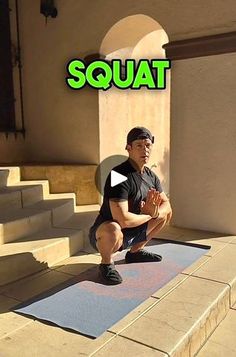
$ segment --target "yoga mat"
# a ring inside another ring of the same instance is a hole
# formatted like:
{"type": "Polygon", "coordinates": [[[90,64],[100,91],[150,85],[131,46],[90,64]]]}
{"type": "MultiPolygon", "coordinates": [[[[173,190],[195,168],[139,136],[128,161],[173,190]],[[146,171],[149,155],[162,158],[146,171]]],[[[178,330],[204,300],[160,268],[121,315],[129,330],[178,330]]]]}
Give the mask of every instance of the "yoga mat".
{"type": "Polygon", "coordinates": [[[124,264],[125,250],[115,256],[115,261],[117,269],[123,278],[123,282],[119,285],[111,286],[105,285],[99,277],[97,267],[93,267],[64,283],[20,305],[13,309],[15,312],[33,316],[41,320],[49,321],[61,327],[71,329],[86,335],[94,337],[98,337],[109,328],[149,297],[155,292],[166,284],[178,274],[197,260],[211,247],[208,246],[198,245],[155,239],[150,242],[146,249],[163,256],[162,262],[124,264]]]}

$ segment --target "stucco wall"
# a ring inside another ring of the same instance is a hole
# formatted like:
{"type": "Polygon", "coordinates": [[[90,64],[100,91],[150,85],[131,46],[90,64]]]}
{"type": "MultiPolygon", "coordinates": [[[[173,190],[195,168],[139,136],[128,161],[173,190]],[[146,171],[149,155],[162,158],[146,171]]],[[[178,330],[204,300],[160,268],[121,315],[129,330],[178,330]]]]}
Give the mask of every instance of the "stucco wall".
{"type": "MultiPolygon", "coordinates": [[[[46,27],[44,18],[39,12],[39,1],[21,0],[19,4],[21,46],[22,52],[24,102],[25,110],[26,140],[24,144],[26,161],[43,161],[89,163],[98,163],[99,159],[98,101],[97,92],[93,90],[86,90],[74,92],[66,87],[64,79],[66,75],[65,66],[68,60],[74,57],[81,58],[90,53],[98,52],[105,35],[114,24],[126,16],[138,14],[143,14],[151,17],[159,23],[167,33],[170,40],[194,37],[222,32],[228,32],[236,29],[234,0],[197,0],[159,0],[155,1],[149,0],[138,1],[128,0],[98,0],[94,1],[80,0],[57,1],[58,15],[56,19],[49,18],[46,27]]],[[[5,147],[0,154],[0,160],[4,161],[6,157],[2,153],[7,150],[10,159],[11,145],[4,139],[0,144],[5,147]]]]}
{"type": "Polygon", "coordinates": [[[16,140],[14,134],[10,134],[7,140],[5,133],[0,133],[0,165],[3,164],[13,163],[13,164],[17,162],[23,162],[25,158],[25,142],[22,136],[18,134],[18,136],[16,140]]]}
{"type": "MultiPolygon", "coordinates": [[[[169,77],[168,75],[167,89],[163,91],[151,90],[144,88],[138,91],[128,90],[121,90],[113,88],[105,92],[99,90],[99,133],[100,143],[99,148],[101,161],[115,154],[111,162],[113,167],[125,159],[123,157],[128,155],[125,149],[127,132],[133,127],[138,125],[148,127],[156,138],[151,157],[147,166],[155,166],[153,169],[160,178],[165,192],[169,193],[169,114],[170,94],[169,77]]],[[[108,60],[119,58],[125,63],[125,59],[134,59],[137,63],[139,59],[165,58],[165,53],[161,46],[168,42],[168,38],[164,30],[161,29],[160,25],[151,18],[143,15],[136,15],[134,16],[129,16],[115,24],[106,35],[102,43],[100,51],[108,60]]],[[[106,172],[101,177],[106,178],[106,172]]]]}
{"type": "MultiPolygon", "coordinates": [[[[155,164],[157,167],[152,169],[157,173],[160,178],[165,191],[169,193],[169,124],[170,102],[170,93],[169,76],[168,74],[167,86],[166,90],[162,91],[158,90],[150,90],[143,88],[138,91],[112,89],[105,92],[99,91],[100,123],[100,156],[102,160],[111,155],[128,155],[125,149],[127,132],[133,127],[139,125],[148,127],[155,137],[155,141],[151,157],[148,166],[155,164]]],[[[133,34],[129,37],[130,22],[135,24],[135,16],[128,18],[120,24],[120,27],[116,25],[105,38],[102,44],[102,48],[106,48],[106,52],[109,52],[109,47],[106,41],[109,41],[111,50],[115,47],[125,45],[129,46],[134,45],[133,49],[129,47],[118,49],[106,57],[111,58],[133,58],[137,63],[139,59],[165,58],[165,53],[161,46],[169,40],[164,30],[159,30],[160,26],[156,22],[156,30],[146,34],[142,32],[143,38],[139,38],[136,44],[133,34]],[[121,32],[127,33],[123,45],[121,41],[122,37],[121,32]]],[[[137,16],[138,28],[154,29],[153,20],[146,16],[141,17],[137,16]]]]}
{"type": "MultiPolygon", "coordinates": [[[[73,162],[90,164],[99,162],[99,140],[98,93],[93,90],[72,91],[65,86],[66,66],[67,61],[74,57],[81,58],[88,54],[98,52],[103,40],[111,27],[121,19],[130,15],[141,14],[149,16],[158,22],[166,32],[170,41],[232,31],[236,30],[235,14],[236,10],[235,0],[145,0],[141,1],[125,0],[99,0],[93,1],[79,0],[57,0],[58,14],[57,19],[49,19],[46,27],[44,18],[39,12],[39,1],[21,0],[19,4],[20,25],[26,134],[26,142],[17,141],[17,146],[1,137],[0,160],[5,162],[6,157],[11,160],[24,156],[27,161],[73,162]]],[[[235,215],[235,179],[236,173],[234,168],[236,123],[234,118],[235,106],[235,74],[236,54],[229,54],[176,62],[172,65],[171,116],[171,150],[170,185],[172,202],[174,209],[174,223],[178,225],[235,233],[236,229],[233,219],[235,215]]]]}
{"type": "Polygon", "coordinates": [[[97,93],[89,88],[79,92],[69,89],[65,84],[66,71],[65,67],[68,60],[74,57],[79,57],[80,48],[87,48],[88,44],[83,43],[84,37],[80,35],[81,31],[76,15],[72,21],[74,13],[71,7],[60,7],[58,19],[49,21],[45,26],[45,18],[39,14],[39,6],[38,2],[23,1],[21,9],[20,8],[23,58],[24,98],[27,134],[26,138],[27,154],[26,160],[32,161],[91,163],[98,160],[98,110],[97,93]]]}
{"type": "Polygon", "coordinates": [[[171,100],[171,163],[170,167],[171,175],[171,195],[174,212],[174,225],[203,229],[227,233],[236,234],[236,191],[235,187],[236,177],[236,167],[235,163],[236,151],[236,123],[235,116],[236,108],[235,93],[236,73],[235,69],[236,63],[236,54],[227,54],[189,60],[183,60],[173,63],[171,100]]]}
{"type": "MultiPolygon", "coordinates": [[[[153,169],[159,177],[166,193],[169,193],[169,174],[170,126],[170,72],[168,69],[166,80],[166,90],[150,90],[143,88],[139,91],[129,91],[128,103],[129,109],[129,125],[132,126],[135,124],[147,126],[152,132],[155,137],[155,140],[150,161],[148,166],[157,165],[153,169]]],[[[162,47],[163,44],[168,42],[168,38],[164,30],[157,30],[148,34],[142,39],[138,43],[135,47],[132,54],[132,58],[139,59],[145,58],[149,59],[156,58],[165,58],[165,53],[162,47]]]]}

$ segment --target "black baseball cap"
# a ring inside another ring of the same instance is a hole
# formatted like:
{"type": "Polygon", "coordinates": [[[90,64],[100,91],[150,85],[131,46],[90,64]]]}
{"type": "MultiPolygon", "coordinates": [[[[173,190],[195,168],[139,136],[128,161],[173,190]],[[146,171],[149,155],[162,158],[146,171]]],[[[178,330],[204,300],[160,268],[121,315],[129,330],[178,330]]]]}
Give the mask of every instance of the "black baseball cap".
{"type": "Polygon", "coordinates": [[[137,126],[130,130],[127,136],[127,144],[129,144],[133,142],[134,140],[143,139],[150,139],[153,144],[154,142],[154,136],[152,136],[151,132],[146,128],[145,127],[137,126]]]}

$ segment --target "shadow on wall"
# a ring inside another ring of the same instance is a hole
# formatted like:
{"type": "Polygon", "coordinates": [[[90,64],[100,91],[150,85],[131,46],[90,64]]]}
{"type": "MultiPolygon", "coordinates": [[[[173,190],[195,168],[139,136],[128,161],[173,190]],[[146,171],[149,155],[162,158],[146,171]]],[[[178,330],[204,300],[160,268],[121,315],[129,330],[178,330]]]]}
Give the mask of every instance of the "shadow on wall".
{"type": "Polygon", "coordinates": [[[162,160],[158,162],[151,165],[151,168],[161,180],[161,184],[163,189],[168,196],[169,196],[169,158],[170,154],[168,149],[165,148],[162,160]]]}

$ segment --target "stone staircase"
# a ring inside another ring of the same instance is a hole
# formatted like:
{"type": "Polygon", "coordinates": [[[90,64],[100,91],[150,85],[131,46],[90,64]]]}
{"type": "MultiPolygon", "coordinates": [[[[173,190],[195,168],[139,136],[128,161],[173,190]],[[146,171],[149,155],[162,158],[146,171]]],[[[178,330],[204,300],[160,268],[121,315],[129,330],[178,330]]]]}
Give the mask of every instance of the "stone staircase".
{"type": "MultiPolygon", "coordinates": [[[[0,167],[0,286],[7,284],[47,268],[76,253],[84,248],[84,233],[83,228],[85,222],[89,227],[93,214],[86,215],[86,206],[82,206],[77,209],[75,203],[75,193],[49,194],[49,184],[47,180],[42,180],[20,181],[20,171],[19,167],[0,167]]],[[[89,209],[94,211],[94,215],[99,207],[98,205],[90,205],[89,209]]]]}
{"type": "Polygon", "coordinates": [[[223,320],[236,309],[236,236],[227,235],[168,226],[161,232],[160,237],[169,239],[209,245],[211,249],[199,260],[179,274],[165,286],[95,340],[35,321],[20,317],[8,310],[21,301],[24,301],[78,274],[85,269],[99,263],[100,259],[91,249],[87,237],[88,229],[98,212],[99,205],[75,205],[74,194],[49,194],[48,180],[40,181],[20,181],[20,171],[18,167],[0,168],[0,300],[2,324],[0,322],[0,341],[3,354],[10,357],[19,354],[26,356],[36,355],[41,356],[46,355],[57,356],[59,350],[62,356],[76,356],[80,354],[87,356],[143,355],[147,356],[188,357],[193,356],[212,357],[205,348],[201,349],[223,320]],[[30,342],[27,337],[32,334],[37,336],[37,341],[30,342]],[[54,341],[53,347],[50,341],[54,341]]]}

